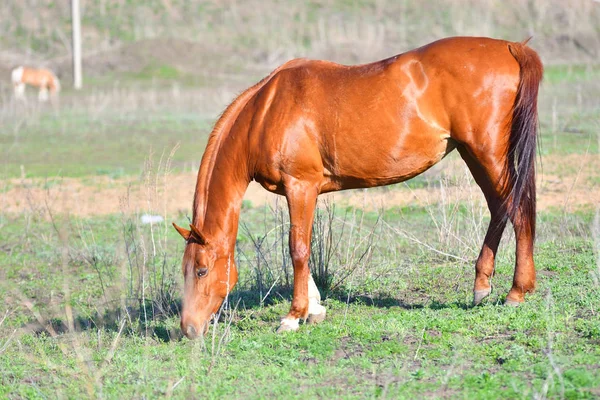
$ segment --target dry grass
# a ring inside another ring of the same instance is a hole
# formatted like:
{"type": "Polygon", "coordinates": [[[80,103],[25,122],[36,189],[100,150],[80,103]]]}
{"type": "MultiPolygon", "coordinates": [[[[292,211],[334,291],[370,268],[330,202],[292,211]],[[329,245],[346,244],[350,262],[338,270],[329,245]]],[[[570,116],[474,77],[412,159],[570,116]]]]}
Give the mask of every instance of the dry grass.
{"type": "MultiPolygon", "coordinates": [[[[539,50],[545,61],[555,63],[597,61],[600,47],[600,3],[590,0],[563,1],[559,0],[519,0],[508,2],[464,0],[451,0],[418,2],[414,1],[404,2],[381,0],[366,2],[346,2],[339,0],[322,0],[310,2],[276,2],[227,0],[197,1],[166,0],[159,2],[137,2],[133,8],[131,2],[84,2],[82,9],[84,20],[84,52],[90,57],[127,43],[150,38],[182,38],[203,44],[206,48],[205,57],[195,56],[196,60],[202,58],[211,74],[217,72],[224,65],[256,65],[263,69],[273,67],[292,57],[307,56],[351,63],[377,59],[416,47],[442,37],[460,35],[493,36],[517,41],[533,35],[535,48],[539,50]]],[[[49,0],[26,2],[11,0],[0,6],[1,13],[18,17],[4,20],[0,28],[0,36],[6,50],[0,54],[0,74],[13,63],[49,64],[65,75],[69,73],[68,27],[69,9],[66,3],[49,0]]],[[[95,62],[86,64],[87,74],[106,67],[97,56],[95,62]]],[[[160,62],[160,51],[155,51],[156,59],[160,62]]]]}
{"type": "Polygon", "coordinates": [[[591,227],[591,231],[593,240],[593,245],[594,253],[596,261],[597,270],[591,273],[591,277],[596,287],[600,287],[600,207],[598,207],[591,227]]]}

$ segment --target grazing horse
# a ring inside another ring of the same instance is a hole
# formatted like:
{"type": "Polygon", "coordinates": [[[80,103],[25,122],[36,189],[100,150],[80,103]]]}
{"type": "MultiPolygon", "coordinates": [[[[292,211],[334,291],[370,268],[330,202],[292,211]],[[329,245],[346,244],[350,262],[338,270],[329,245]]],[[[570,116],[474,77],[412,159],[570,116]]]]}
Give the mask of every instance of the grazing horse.
{"type": "Polygon", "coordinates": [[[536,280],[533,256],[536,209],[535,163],[538,122],[537,97],[543,71],[540,57],[525,44],[487,38],[457,37],[437,41],[420,48],[378,62],[355,66],[339,65],[331,62],[298,59],[286,63],[240,95],[226,108],[212,131],[198,171],[190,230],[174,225],[187,242],[183,257],[184,290],[181,314],[181,328],[189,339],[206,333],[209,322],[237,281],[234,251],[242,199],[250,181],[255,180],[267,190],[286,197],[290,216],[289,246],[294,270],[294,288],[290,311],[282,320],[278,331],[297,330],[300,318],[320,322],[325,316],[325,309],[319,302],[319,293],[310,275],[309,262],[312,224],[318,195],[326,192],[386,185],[404,181],[424,172],[456,148],[486,197],[491,219],[475,268],[474,303],[478,304],[490,293],[496,253],[507,219],[511,220],[516,236],[516,263],[512,287],[505,302],[514,305],[524,301],[525,294],[535,289],[536,280]]]}
{"type": "Polygon", "coordinates": [[[50,94],[51,98],[55,99],[60,89],[60,82],[54,73],[47,69],[38,69],[20,66],[12,70],[11,77],[14,88],[15,97],[19,100],[26,101],[25,94],[25,85],[28,85],[39,88],[38,99],[40,102],[44,102],[48,100],[50,94]]]}

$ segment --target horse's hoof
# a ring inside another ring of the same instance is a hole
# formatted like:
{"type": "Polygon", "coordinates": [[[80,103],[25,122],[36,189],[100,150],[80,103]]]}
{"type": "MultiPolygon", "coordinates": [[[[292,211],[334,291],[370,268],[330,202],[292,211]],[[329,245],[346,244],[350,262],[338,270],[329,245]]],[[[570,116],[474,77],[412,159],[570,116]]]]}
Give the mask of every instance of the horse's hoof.
{"type": "Polygon", "coordinates": [[[286,318],[282,319],[281,323],[278,329],[277,328],[277,333],[280,333],[292,331],[297,331],[299,327],[299,319],[295,319],[286,318]]]}
{"type": "Polygon", "coordinates": [[[326,312],[324,307],[323,309],[323,312],[318,314],[309,314],[309,315],[306,322],[308,323],[306,324],[316,324],[320,323],[325,320],[326,316],[326,312]]]}
{"type": "Polygon", "coordinates": [[[309,324],[316,324],[321,322],[325,319],[326,315],[326,308],[313,299],[311,299],[310,303],[309,301],[308,317],[306,321],[309,324]]]}
{"type": "Polygon", "coordinates": [[[479,305],[491,292],[491,288],[487,289],[475,291],[474,292],[473,305],[479,305]]]}
{"type": "Polygon", "coordinates": [[[521,304],[521,302],[513,300],[507,298],[505,301],[504,305],[506,306],[517,307],[521,304]]]}

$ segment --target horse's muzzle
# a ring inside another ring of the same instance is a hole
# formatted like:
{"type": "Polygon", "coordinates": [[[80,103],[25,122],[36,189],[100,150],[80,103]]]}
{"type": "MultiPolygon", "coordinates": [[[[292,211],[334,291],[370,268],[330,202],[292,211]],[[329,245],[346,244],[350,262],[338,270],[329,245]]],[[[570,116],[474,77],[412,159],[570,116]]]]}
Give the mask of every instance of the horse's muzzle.
{"type": "Polygon", "coordinates": [[[188,339],[194,339],[198,336],[198,332],[195,327],[191,325],[187,325],[184,330],[182,327],[183,332],[188,339]]]}
{"type": "Polygon", "coordinates": [[[210,325],[210,320],[205,321],[199,324],[197,324],[192,321],[187,320],[182,320],[180,326],[183,333],[188,339],[195,339],[208,333],[210,325]]]}

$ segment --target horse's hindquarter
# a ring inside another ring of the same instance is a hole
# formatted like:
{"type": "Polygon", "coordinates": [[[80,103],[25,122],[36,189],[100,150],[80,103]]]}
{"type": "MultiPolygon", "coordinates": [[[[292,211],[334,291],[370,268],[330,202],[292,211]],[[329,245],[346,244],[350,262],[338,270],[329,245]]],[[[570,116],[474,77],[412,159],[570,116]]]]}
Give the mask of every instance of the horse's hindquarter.
{"type": "Polygon", "coordinates": [[[512,116],[512,110],[519,81],[519,66],[509,49],[509,42],[486,38],[459,37],[440,40],[420,49],[422,61],[437,73],[438,95],[447,115],[452,139],[459,143],[485,148],[502,148],[502,146],[491,146],[490,144],[499,140],[505,141],[508,136],[507,132],[512,116]]]}
{"type": "Polygon", "coordinates": [[[441,42],[379,62],[362,66],[346,67],[328,63],[310,62],[301,67],[284,71],[269,84],[256,102],[255,113],[260,114],[256,126],[262,147],[258,154],[258,180],[270,190],[281,192],[282,173],[301,179],[314,179],[320,186],[321,192],[389,184],[409,179],[421,173],[443,158],[456,144],[450,139],[455,130],[464,135],[491,118],[477,115],[477,104],[493,92],[494,81],[489,88],[481,83],[485,80],[490,60],[482,60],[482,52],[476,39],[449,40],[445,44],[441,42]]]}

